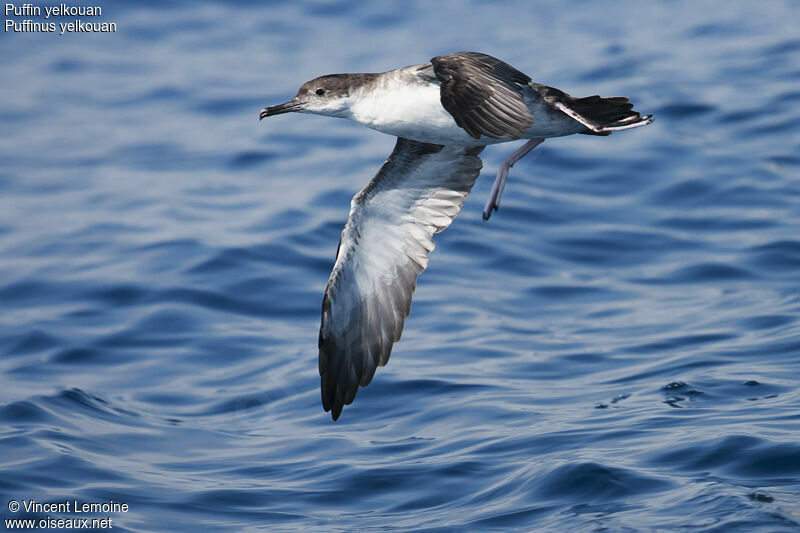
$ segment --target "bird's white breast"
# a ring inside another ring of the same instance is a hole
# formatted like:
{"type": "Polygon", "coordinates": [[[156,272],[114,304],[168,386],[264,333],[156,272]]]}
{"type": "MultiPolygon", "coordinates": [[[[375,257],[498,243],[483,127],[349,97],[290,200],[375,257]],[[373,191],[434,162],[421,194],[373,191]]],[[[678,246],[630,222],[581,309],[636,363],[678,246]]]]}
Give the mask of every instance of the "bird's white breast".
{"type": "Polygon", "coordinates": [[[370,90],[361,92],[354,101],[350,108],[352,119],[370,128],[392,135],[430,143],[470,146],[488,144],[484,142],[480,142],[468,135],[442,106],[440,98],[440,88],[438,84],[420,79],[416,74],[418,67],[414,66],[385,73],[370,90]]]}

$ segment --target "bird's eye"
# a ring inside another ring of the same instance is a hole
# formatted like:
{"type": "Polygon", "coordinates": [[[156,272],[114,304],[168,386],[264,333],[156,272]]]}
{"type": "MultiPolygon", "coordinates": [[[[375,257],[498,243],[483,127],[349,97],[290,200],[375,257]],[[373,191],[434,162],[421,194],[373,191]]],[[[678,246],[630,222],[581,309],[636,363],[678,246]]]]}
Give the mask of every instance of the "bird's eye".
{"type": "Polygon", "coordinates": [[[316,95],[321,96],[325,94],[325,90],[321,88],[320,88],[315,91],[316,95]]]}

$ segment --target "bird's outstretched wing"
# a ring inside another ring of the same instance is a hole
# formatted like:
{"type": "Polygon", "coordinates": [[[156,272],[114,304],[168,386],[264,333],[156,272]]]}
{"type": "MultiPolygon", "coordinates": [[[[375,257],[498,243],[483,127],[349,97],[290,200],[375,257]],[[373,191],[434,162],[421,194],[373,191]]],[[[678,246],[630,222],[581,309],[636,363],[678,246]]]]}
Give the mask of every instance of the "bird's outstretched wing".
{"type": "Polygon", "coordinates": [[[337,420],[344,405],[353,402],[359,386],[366,386],[371,380],[377,367],[387,364],[393,343],[400,339],[404,321],[409,313],[417,276],[426,268],[429,254],[434,248],[433,235],[445,229],[458,214],[480,171],[482,163],[478,155],[482,147],[473,148],[435,145],[399,138],[394,150],[377,174],[352,200],[349,216],[341,236],[336,261],[323,298],[319,345],[319,367],[323,408],[337,420]]]}
{"type": "Polygon", "coordinates": [[[481,135],[498,139],[517,139],[523,136],[532,123],[532,117],[522,96],[522,87],[531,82],[531,78],[502,61],[486,54],[471,52],[459,52],[435,57],[431,61],[436,78],[440,81],[440,96],[443,107],[451,114],[458,125],[474,138],[478,139],[481,135]]]}

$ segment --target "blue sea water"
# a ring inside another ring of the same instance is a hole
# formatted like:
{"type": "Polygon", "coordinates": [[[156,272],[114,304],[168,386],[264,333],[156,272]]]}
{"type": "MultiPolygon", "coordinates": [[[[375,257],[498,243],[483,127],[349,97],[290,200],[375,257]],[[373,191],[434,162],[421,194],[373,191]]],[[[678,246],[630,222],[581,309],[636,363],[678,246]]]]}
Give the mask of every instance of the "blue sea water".
{"type": "Polygon", "coordinates": [[[797,2],[353,2],[102,2],[102,21],[117,23],[116,34],[0,33],[0,518],[77,518],[71,513],[9,511],[9,502],[119,502],[129,511],[109,513],[115,531],[800,531],[800,13],[797,2]],[[549,140],[514,167],[499,211],[486,223],[480,213],[498,165],[516,146],[492,146],[483,152],[484,171],[459,217],[441,236],[416,292],[411,316],[390,361],[335,424],[321,409],[316,346],[321,301],[351,197],[368,181],[393,147],[394,139],[347,122],[300,114],[257,121],[260,108],[287,100],[305,80],[330,72],[387,70],[458,50],[478,50],[504,59],[536,79],[576,95],[629,95],[639,111],[656,114],[654,125],[604,138],[580,136],[549,140]]]}

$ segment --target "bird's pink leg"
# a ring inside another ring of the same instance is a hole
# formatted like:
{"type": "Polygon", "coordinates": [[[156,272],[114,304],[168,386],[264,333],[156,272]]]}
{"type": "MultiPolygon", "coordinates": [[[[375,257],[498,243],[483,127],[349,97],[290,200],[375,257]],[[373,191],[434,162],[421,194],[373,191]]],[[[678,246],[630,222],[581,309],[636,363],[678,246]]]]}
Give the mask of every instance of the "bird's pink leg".
{"type": "Polygon", "coordinates": [[[537,146],[544,141],[544,138],[534,138],[529,140],[521,147],[512,154],[501,164],[491,190],[489,198],[484,208],[482,215],[484,220],[489,220],[492,210],[497,210],[499,206],[499,201],[505,186],[509,170],[518,161],[537,146]]]}

